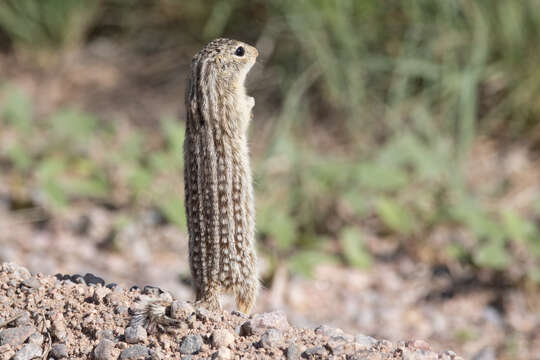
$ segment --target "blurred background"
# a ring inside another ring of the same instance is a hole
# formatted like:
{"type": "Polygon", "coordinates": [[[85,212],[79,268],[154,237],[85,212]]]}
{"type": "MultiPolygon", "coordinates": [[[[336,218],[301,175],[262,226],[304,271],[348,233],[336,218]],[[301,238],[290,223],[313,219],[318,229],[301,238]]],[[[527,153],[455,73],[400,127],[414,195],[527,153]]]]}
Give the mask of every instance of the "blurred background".
{"type": "Polygon", "coordinates": [[[536,0],[405,0],[189,1],[167,0],[1,0],[0,5],[0,261],[14,261],[36,272],[73,274],[91,272],[126,287],[149,284],[168,289],[180,298],[191,299],[183,193],[184,87],[192,56],[211,39],[224,36],[255,44],[261,55],[248,77],[248,92],[257,99],[250,134],[257,204],[258,244],[264,289],[256,310],[285,309],[292,323],[302,327],[326,324],[392,341],[415,338],[427,340],[435,350],[452,349],[464,357],[479,360],[504,359],[538,359],[540,352],[540,75],[540,3],[536,0]]]}

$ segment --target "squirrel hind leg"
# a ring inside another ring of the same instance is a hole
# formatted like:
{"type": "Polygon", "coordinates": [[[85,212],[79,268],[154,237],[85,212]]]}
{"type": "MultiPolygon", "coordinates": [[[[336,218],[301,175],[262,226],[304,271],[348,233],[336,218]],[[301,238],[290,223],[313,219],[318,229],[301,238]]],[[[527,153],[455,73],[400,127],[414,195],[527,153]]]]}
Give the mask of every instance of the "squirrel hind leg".
{"type": "Polygon", "coordinates": [[[244,283],[236,285],[234,289],[234,293],[236,297],[236,301],[238,310],[246,315],[250,313],[255,303],[255,301],[258,291],[259,286],[257,280],[253,281],[248,281],[244,283]]]}
{"type": "Polygon", "coordinates": [[[219,291],[215,288],[211,288],[197,295],[197,300],[195,303],[195,307],[202,307],[208,310],[216,312],[221,311],[221,305],[219,299],[219,291]]]}

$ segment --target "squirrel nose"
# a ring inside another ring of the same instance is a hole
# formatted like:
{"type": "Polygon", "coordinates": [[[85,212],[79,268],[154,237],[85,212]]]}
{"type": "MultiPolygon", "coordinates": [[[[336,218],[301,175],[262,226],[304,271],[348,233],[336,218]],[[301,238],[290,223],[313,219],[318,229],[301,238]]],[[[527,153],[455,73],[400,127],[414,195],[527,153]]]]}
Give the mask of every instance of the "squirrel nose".
{"type": "Polygon", "coordinates": [[[259,54],[258,50],[254,47],[253,48],[253,53],[254,57],[257,57],[259,54]]]}

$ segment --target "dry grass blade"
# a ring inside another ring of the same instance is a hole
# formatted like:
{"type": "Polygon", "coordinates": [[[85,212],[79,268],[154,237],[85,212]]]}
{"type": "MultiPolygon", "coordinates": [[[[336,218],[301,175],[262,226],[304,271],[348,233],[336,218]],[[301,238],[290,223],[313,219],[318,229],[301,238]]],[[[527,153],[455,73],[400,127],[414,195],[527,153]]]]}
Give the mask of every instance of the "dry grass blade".
{"type": "Polygon", "coordinates": [[[19,314],[12,316],[14,317],[9,318],[2,322],[0,322],[0,328],[2,328],[8,325],[12,322],[16,320],[22,316],[23,314],[24,313],[19,313],[19,314]]]}

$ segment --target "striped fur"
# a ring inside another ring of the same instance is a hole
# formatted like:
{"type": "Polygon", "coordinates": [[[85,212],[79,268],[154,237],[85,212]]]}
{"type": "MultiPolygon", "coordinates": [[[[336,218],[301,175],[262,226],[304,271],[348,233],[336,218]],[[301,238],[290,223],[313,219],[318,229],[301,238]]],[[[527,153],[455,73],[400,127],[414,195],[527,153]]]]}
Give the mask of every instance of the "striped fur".
{"type": "Polygon", "coordinates": [[[215,39],[196,54],[192,62],[190,78],[186,92],[187,125],[184,148],[185,164],[185,203],[189,234],[190,264],[197,300],[213,310],[220,309],[219,294],[227,291],[235,294],[239,310],[248,314],[254,303],[258,288],[254,235],[255,221],[253,193],[247,141],[247,130],[254,100],[246,95],[244,81],[258,54],[256,49],[244,43],[227,39],[215,39]],[[234,54],[240,45],[246,52],[241,56],[234,54]]]}

